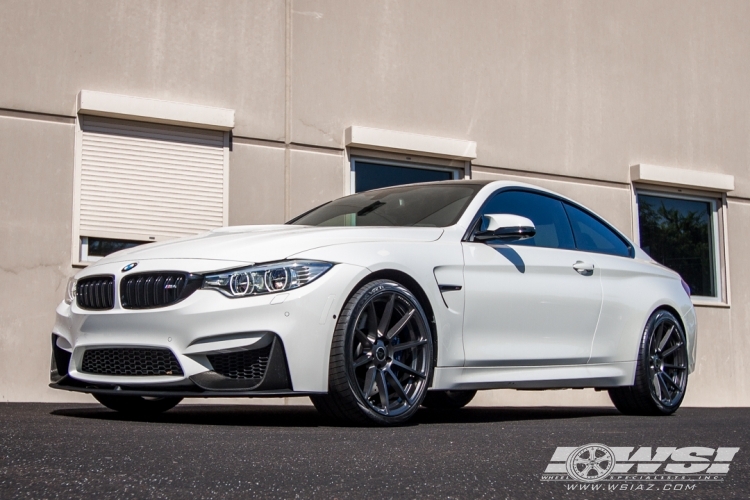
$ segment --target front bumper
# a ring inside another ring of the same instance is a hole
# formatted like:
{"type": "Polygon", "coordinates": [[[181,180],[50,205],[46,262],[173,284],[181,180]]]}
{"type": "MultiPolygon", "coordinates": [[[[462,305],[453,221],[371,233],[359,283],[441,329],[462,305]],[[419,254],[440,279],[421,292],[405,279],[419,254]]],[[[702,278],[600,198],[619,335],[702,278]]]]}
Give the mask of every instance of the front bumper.
{"type": "MultiPolygon", "coordinates": [[[[130,380],[123,384],[109,383],[102,380],[95,383],[87,382],[71,377],[68,371],[72,355],[58,346],[58,336],[52,335],[51,388],[96,394],[131,395],[146,395],[156,397],[191,397],[262,396],[285,396],[298,394],[293,391],[283,346],[280,337],[269,334],[270,344],[263,348],[254,350],[268,352],[268,362],[264,364],[263,375],[259,378],[233,378],[218,370],[209,370],[191,376],[185,380],[149,385],[131,385],[130,380]]],[[[254,351],[251,349],[247,351],[233,351],[239,353],[254,351]]]]}
{"type": "MultiPolygon", "coordinates": [[[[337,316],[353,286],[369,272],[366,268],[339,263],[317,280],[301,288],[282,293],[240,298],[229,298],[214,290],[198,290],[183,301],[164,308],[136,310],[121,308],[117,292],[114,309],[104,311],[91,311],[63,303],[58,306],[53,335],[53,359],[50,384],[53,388],[91,393],[113,393],[124,395],[220,397],[235,396],[279,396],[327,392],[330,347],[337,316]],[[179,375],[105,375],[83,370],[83,358],[86,350],[98,348],[141,348],[168,349],[178,361],[183,373],[179,375]],[[271,345],[270,357],[261,382],[248,383],[218,374],[209,359],[217,354],[249,351],[271,345]]],[[[181,268],[178,261],[140,261],[139,270],[181,269],[192,272],[196,270],[181,268]]],[[[119,263],[108,268],[97,266],[97,273],[114,275],[116,291],[122,274],[119,263]]]]}

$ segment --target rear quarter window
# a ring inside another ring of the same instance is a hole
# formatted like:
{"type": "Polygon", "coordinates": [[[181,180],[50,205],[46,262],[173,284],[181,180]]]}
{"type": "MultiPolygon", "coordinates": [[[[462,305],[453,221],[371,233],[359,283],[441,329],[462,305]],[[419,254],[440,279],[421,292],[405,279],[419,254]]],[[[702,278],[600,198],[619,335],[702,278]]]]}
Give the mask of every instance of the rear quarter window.
{"type": "Polygon", "coordinates": [[[599,220],[580,209],[567,203],[563,203],[573,230],[576,246],[579,250],[620,256],[627,257],[631,257],[631,247],[616,233],[599,220]]]}

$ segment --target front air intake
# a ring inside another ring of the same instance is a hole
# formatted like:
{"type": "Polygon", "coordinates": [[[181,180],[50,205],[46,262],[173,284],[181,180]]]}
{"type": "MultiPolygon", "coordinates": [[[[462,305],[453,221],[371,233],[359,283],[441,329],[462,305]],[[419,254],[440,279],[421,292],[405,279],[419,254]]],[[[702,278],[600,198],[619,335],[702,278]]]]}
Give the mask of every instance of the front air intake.
{"type": "Polygon", "coordinates": [[[115,376],[139,376],[184,375],[181,367],[174,355],[169,349],[150,348],[89,348],[84,353],[81,368],[81,372],[93,374],[115,376]]]}
{"type": "Polygon", "coordinates": [[[120,286],[120,297],[122,307],[128,309],[145,309],[169,306],[185,299],[201,286],[203,278],[202,276],[179,272],[153,272],[151,273],[142,273],[130,275],[122,278],[120,286]]]}
{"type": "Polygon", "coordinates": [[[76,302],[78,306],[83,309],[94,310],[105,310],[112,309],[114,305],[114,276],[92,276],[78,280],[76,286],[76,302]]]}
{"type": "Polygon", "coordinates": [[[268,367],[272,346],[271,344],[265,347],[258,349],[207,355],[208,360],[216,373],[232,379],[261,382],[268,367]]]}

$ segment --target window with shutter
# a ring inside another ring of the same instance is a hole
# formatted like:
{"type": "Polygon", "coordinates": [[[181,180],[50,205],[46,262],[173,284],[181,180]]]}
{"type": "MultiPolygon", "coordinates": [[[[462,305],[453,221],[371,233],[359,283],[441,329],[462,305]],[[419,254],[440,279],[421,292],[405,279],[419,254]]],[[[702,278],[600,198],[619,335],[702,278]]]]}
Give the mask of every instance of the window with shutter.
{"type": "Polygon", "coordinates": [[[92,240],[96,242],[95,248],[116,250],[140,242],[156,241],[195,234],[226,225],[227,221],[226,193],[228,156],[228,132],[118,119],[79,114],[78,165],[76,180],[77,219],[74,230],[76,243],[80,242],[80,261],[94,260],[108,252],[90,252],[92,240]]]}

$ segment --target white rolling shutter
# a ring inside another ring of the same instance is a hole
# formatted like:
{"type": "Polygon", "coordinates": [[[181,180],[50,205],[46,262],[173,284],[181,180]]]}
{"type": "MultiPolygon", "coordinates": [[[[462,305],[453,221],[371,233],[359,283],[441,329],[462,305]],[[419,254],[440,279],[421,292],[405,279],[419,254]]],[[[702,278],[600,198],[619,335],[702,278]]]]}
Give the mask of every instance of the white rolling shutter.
{"type": "Polygon", "coordinates": [[[194,234],[226,225],[225,194],[225,132],[81,115],[81,134],[79,235],[85,236],[113,237],[143,239],[163,239],[194,234]]]}

